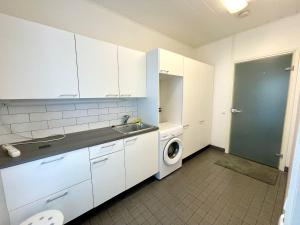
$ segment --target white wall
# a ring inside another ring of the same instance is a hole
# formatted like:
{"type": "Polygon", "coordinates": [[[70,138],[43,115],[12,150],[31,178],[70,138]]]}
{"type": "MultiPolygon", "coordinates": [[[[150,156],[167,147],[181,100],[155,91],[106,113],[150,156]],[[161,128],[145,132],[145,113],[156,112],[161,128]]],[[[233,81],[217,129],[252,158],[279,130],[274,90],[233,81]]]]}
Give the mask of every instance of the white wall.
{"type": "Polygon", "coordinates": [[[93,0],[25,0],[0,0],[0,12],[14,16],[37,22],[61,29],[95,38],[101,40],[114,43],[123,46],[143,51],[147,51],[154,48],[163,48],[192,57],[194,56],[194,49],[187,45],[181,43],[157,32],[110,11],[102,7],[93,0]]]}
{"type": "MultiPolygon", "coordinates": [[[[215,65],[215,90],[213,114],[212,144],[224,148],[228,151],[231,116],[230,112],[232,97],[234,77],[234,62],[237,62],[279,54],[287,52],[295,52],[294,64],[298,67],[300,42],[300,13],[293,16],[255,28],[198,48],[196,55],[199,60],[215,65]]],[[[295,129],[294,125],[296,118],[296,108],[298,97],[295,93],[299,91],[299,87],[297,77],[297,71],[292,74],[290,83],[289,98],[285,129],[283,147],[284,158],[280,162],[281,170],[285,165],[290,166],[290,158],[293,140],[291,137],[295,129]]]]}

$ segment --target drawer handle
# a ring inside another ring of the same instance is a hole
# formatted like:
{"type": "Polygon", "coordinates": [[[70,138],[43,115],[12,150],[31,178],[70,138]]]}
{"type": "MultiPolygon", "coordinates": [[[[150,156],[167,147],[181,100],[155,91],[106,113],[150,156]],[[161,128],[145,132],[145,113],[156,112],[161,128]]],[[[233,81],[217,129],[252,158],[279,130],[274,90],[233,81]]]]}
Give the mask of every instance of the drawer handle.
{"type": "Polygon", "coordinates": [[[191,125],[187,124],[186,124],[182,127],[185,128],[187,128],[191,125]]]}
{"type": "Polygon", "coordinates": [[[48,199],[46,202],[47,204],[61,198],[67,195],[68,195],[68,191],[66,192],[61,195],[54,198],[48,199]]]}
{"type": "Polygon", "coordinates": [[[62,160],[66,157],[61,156],[63,157],[61,157],[53,160],[47,161],[45,161],[41,162],[41,165],[43,165],[51,163],[62,160]]]}
{"type": "Polygon", "coordinates": [[[106,146],[102,146],[101,148],[103,149],[104,148],[112,147],[116,145],[116,143],[112,144],[106,146]]]}
{"type": "Polygon", "coordinates": [[[121,94],[122,97],[130,97],[132,95],[130,94],[121,94]]]}
{"type": "Polygon", "coordinates": [[[103,162],[107,161],[108,159],[109,158],[104,158],[104,159],[96,161],[93,162],[93,165],[103,162]]]}
{"type": "Polygon", "coordinates": [[[134,138],[126,140],[126,143],[134,141],[138,140],[137,139],[137,137],[134,138]]]}

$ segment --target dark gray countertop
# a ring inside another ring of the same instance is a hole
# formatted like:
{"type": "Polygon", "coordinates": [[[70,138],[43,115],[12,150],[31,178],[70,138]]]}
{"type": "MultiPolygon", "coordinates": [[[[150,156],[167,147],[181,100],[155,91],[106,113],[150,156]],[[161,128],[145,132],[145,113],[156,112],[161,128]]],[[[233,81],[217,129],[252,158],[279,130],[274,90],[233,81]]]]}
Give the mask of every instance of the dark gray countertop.
{"type": "MultiPolygon", "coordinates": [[[[72,151],[87,147],[93,146],[117,140],[153,131],[158,130],[158,127],[153,127],[149,129],[140,131],[140,132],[133,134],[123,134],[116,131],[111,128],[113,127],[104,128],[86,131],[69,134],[63,139],[46,143],[42,143],[15,145],[15,147],[21,151],[21,156],[15,158],[11,158],[7,153],[0,148],[0,169],[2,169],[13,166],[36,160],[72,151]]],[[[39,139],[35,139],[34,141],[41,140],[39,139]]]]}

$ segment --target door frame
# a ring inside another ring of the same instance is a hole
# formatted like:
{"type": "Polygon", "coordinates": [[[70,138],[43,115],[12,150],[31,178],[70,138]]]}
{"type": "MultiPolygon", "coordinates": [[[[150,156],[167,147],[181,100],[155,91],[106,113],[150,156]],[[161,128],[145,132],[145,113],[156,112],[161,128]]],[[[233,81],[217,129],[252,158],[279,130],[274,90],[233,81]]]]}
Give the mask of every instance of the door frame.
{"type": "Polygon", "coordinates": [[[231,109],[233,104],[235,72],[235,65],[239,63],[262,59],[289,54],[292,54],[292,65],[294,66],[294,70],[290,74],[290,79],[289,83],[287,103],[285,113],[282,142],[281,145],[281,152],[282,156],[279,160],[279,170],[284,171],[286,166],[290,166],[291,156],[296,128],[297,110],[300,91],[300,79],[298,79],[298,75],[300,75],[300,69],[299,65],[300,55],[300,49],[293,49],[286,51],[276,52],[272,54],[264,55],[259,55],[256,57],[239,60],[233,60],[232,77],[231,97],[230,102],[229,117],[228,132],[227,142],[225,150],[226,153],[230,153],[229,149],[230,145],[230,141],[232,118],[231,109]]]}

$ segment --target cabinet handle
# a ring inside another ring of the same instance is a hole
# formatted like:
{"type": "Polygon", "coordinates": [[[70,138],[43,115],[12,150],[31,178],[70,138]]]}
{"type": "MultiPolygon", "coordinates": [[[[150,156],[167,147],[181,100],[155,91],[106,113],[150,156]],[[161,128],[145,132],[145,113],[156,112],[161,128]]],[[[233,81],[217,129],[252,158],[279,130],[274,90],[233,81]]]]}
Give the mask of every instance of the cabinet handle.
{"type": "Polygon", "coordinates": [[[122,94],[119,96],[124,97],[131,97],[131,94],[122,94]]]}
{"type": "Polygon", "coordinates": [[[169,70],[160,70],[161,73],[169,73],[169,70]]]}
{"type": "Polygon", "coordinates": [[[120,95],[116,94],[106,94],[106,97],[118,97],[120,95]]]}
{"type": "Polygon", "coordinates": [[[47,204],[61,198],[67,195],[68,195],[68,191],[66,192],[61,195],[54,198],[53,198],[46,200],[46,202],[47,204]]]}
{"type": "Polygon", "coordinates": [[[45,161],[41,162],[41,165],[43,165],[51,163],[62,160],[66,157],[63,156],[62,157],[48,161],[45,161]]]}
{"type": "Polygon", "coordinates": [[[199,123],[202,124],[206,121],[204,120],[200,120],[199,123]]]}
{"type": "Polygon", "coordinates": [[[134,138],[126,140],[126,143],[134,141],[138,140],[137,139],[137,137],[134,138]]]}
{"type": "Polygon", "coordinates": [[[185,128],[187,128],[191,125],[187,124],[186,124],[182,127],[185,128]]]}
{"type": "Polygon", "coordinates": [[[113,144],[112,144],[100,147],[103,149],[104,148],[112,147],[116,145],[116,143],[115,143],[113,144]]]}
{"type": "Polygon", "coordinates": [[[108,159],[109,158],[104,158],[104,159],[96,161],[93,162],[93,165],[103,162],[107,161],[108,159]]]}
{"type": "Polygon", "coordinates": [[[72,98],[77,97],[77,94],[62,94],[58,96],[63,98],[64,97],[74,97],[72,98]]]}

